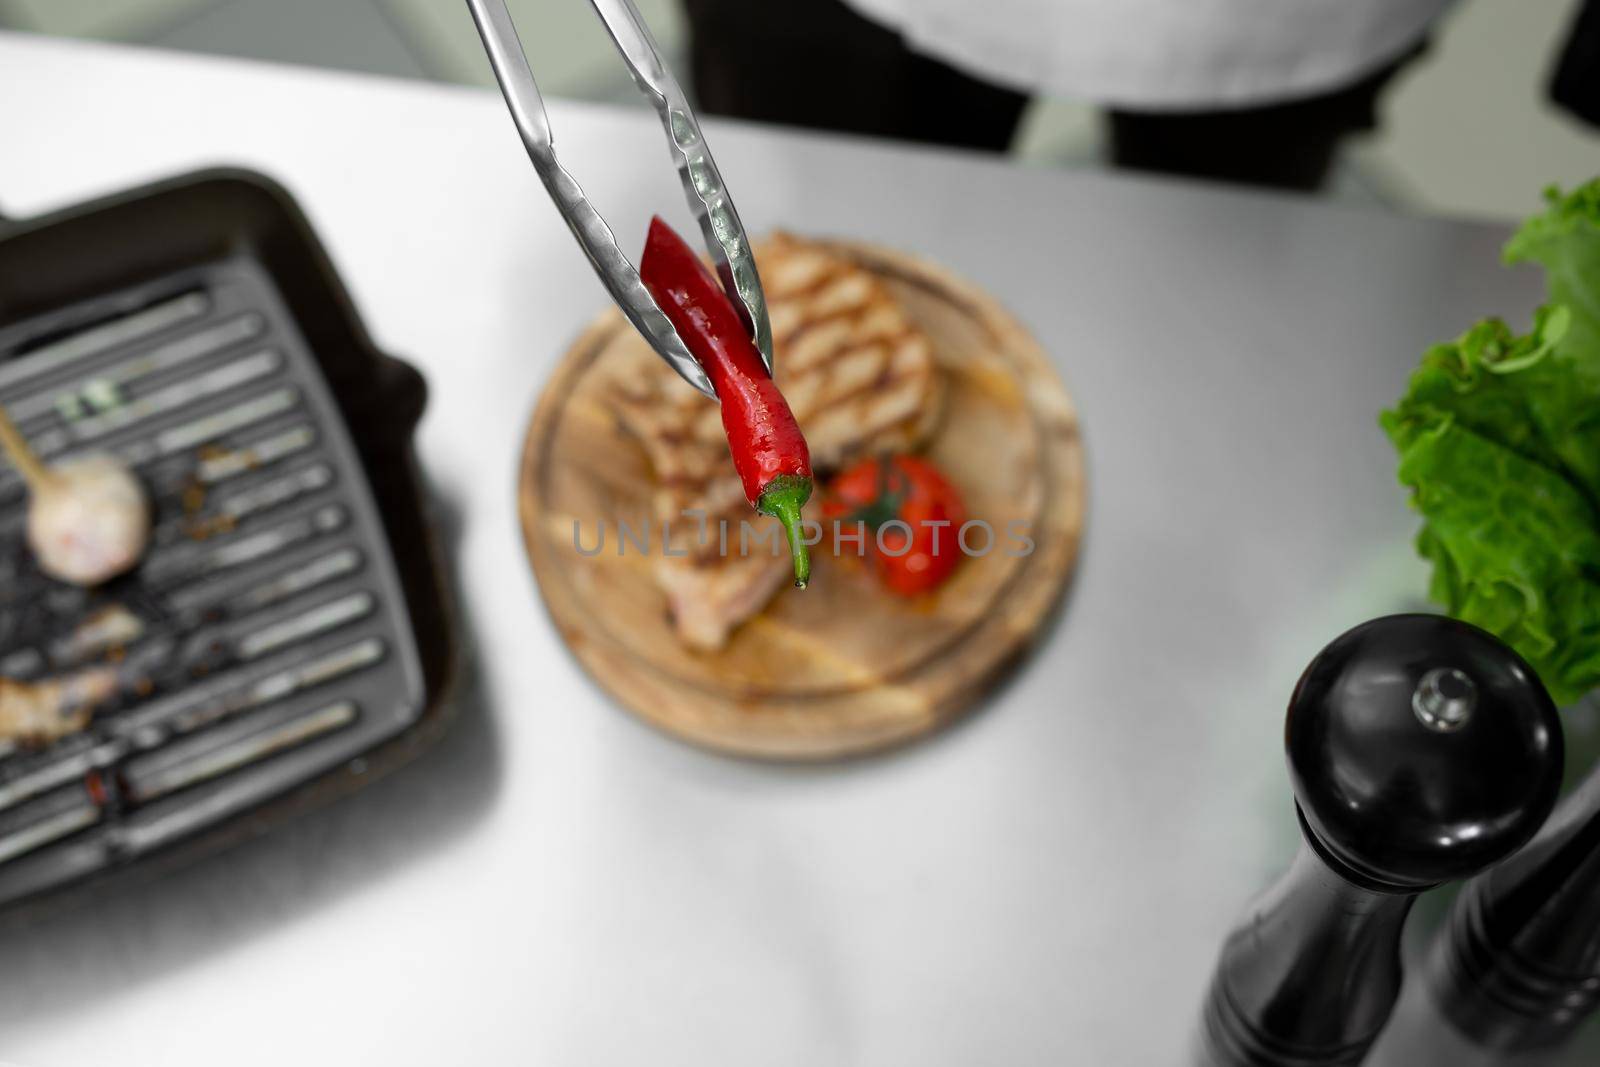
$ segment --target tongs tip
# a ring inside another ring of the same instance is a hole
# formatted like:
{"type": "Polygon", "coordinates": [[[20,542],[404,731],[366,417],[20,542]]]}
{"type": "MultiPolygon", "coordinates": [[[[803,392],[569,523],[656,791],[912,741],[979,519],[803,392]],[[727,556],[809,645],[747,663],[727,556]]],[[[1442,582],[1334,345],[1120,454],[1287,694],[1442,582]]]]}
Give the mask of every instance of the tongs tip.
{"type": "MultiPolygon", "coordinates": [[[[643,287],[636,270],[616,244],[615,237],[577,183],[557,161],[544,105],[504,0],[467,0],[498,82],[537,173],[613,297],[661,357],[690,385],[709,397],[716,397],[708,377],[643,287]]],[[[590,0],[641,91],[651,99],[666,129],[684,191],[695,214],[725,292],[740,311],[769,376],[775,372],[770,321],[750,244],[687,100],[667,66],[642,17],[630,0],[590,0]]]]}

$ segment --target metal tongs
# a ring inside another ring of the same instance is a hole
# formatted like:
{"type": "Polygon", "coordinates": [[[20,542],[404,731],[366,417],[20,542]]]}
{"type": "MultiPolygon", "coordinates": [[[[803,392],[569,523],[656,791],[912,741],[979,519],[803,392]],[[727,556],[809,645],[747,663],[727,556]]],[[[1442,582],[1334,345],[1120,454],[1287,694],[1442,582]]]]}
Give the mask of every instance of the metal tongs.
{"type": "MultiPolygon", "coordinates": [[[[467,0],[498,82],[534,168],[613,299],[661,357],[689,384],[715,399],[710,382],[670,322],[651,298],[633,264],[618,246],[615,236],[569,172],[557,161],[547,114],[505,0],[467,0]]],[[[643,94],[651,101],[665,128],[689,205],[696,216],[724,290],[741,311],[770,376],[773,369],[771,327],[759,276],[745,231],[706,144],[696,118],[632,0],[590,0],[643,94]]]]}

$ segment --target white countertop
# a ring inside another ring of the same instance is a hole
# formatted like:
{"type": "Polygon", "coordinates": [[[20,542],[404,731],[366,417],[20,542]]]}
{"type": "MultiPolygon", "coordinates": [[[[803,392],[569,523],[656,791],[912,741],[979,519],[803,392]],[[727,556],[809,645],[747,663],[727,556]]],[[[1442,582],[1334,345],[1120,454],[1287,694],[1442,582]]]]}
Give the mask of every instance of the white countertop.
{"type": "MultiPolygon", "coordinates": [[[[457,564],[482,682],[440,748],[373,788],[250,844],[0,939],[0,1059],[35,1067],[75,1064],[481,1063],[707,1065],[1159,1064],[1180,1062],[1220,938],[1250,895],[1287,861],[1297,838],[1280,751],[1282,709],[1296,674],[1325,641],[1367,616],[1414,605],[1424,585],[1392,456],[1375,422],[1426,345],[1493,311],[1521,322],[1537,298],[1538,276],[1498,266],[1499,230],[1172,183],[1015,168],[985,159],[709,122],[708,134],[747,224],[867,238],[932,256],[1002,296],[1056,358],[1085,416],[1092,496],[1085,553],[1066,613],[1034,659],[975,716],[939,738],[882,759],[791,770],[708,756],[651,731],[608,702],[557,642],[524,560],[513,499],[519,440],[540,385],[567,343],[607,301],[531,172],[499,97],[472,90],[0,34],[0,208],[20,216],[207,164],[244,164],[282,180],[311,216],[380,345],[423,369],[433,390],[419,451],[459,529],[457,564]]],[[[685,211],[652,115],[554,103],[558,150],[628,243],[655,210],[685,211]]]]}

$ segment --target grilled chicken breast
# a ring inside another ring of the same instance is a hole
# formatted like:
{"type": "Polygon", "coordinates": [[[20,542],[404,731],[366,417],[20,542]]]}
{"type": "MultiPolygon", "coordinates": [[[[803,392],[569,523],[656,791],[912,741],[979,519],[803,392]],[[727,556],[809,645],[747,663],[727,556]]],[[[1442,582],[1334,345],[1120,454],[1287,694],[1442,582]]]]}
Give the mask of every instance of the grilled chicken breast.
{"type": "MultiPolygon", "coordinates": [[[[806,436],[814,469],[820,476],[863,455],[914,449],[932,432],[942,409],[943,385],[930,343],[879,278],[824,246],[779,233],[755,248],[773,328],[777,379],[806,436]]],[[[684,556],[660,556],[655,566],[681,640],[694,648],[718,649],[740,623],[757,613],[783,583],[790,562],[775,521],[752,513],[731,462],[717,406],[685,384],[639,338],[614,370],[608,401],[622,424],[644,447],[658,484],[653,506],[658,521],[672,524],[673,550],[684,556]],[[740,537],[740,520],[747,521],[761,540],[740,537]]]]}

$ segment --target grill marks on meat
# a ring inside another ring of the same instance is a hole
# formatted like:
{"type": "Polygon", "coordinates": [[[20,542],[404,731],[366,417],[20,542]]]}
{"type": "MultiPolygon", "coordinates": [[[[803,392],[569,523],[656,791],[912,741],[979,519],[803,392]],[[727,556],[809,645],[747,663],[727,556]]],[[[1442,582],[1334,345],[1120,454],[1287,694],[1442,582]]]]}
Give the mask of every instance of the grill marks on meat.
{"type": "MultiPolygon", "coordinates": [[[[931,343],[880,279],[827,247],[779,233],[755,248],[773,329],[778,381],[805,434],[814,467],[821,473],[868,454],[912,450],[930,435],[941,413],[944,387],[931,343]]],[[[751,540],[748,557],[740,554],[739,523],[746,520],[764,535],[775,522],[750,511],[731,462],[717,407],[677,378],[640,339],[630,336],[611,371],[606,399],[623,426],[644,448],[657,484],[652,506],[658,523],[671,522],[674,548],[688,556],[656,558],[656,578],[666,593],[680,640],[695,648],[716,649],[781,588],[788,563],[781,539],[751,540]],[[702,543],[698,522],[682,515],[704,513],[708,535],[702,543]],[[719,546],[718,523],[727,521],[727,553],[719,546]]],[[[815,520],[814,501],[805,514],[815,520]]]]}

